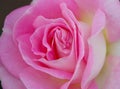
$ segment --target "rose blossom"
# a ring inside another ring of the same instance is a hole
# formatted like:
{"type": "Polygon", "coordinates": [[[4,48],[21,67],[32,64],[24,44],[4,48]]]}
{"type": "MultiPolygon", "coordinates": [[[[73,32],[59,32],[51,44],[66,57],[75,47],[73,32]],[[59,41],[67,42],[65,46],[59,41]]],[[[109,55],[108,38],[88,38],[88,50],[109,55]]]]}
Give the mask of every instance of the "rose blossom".
{"type": "Polygon", "coordinates": [[[120,89],[120,81],[119,77],[120,73],[120,56],[119,52],[120,48],[120,17],[120,5],[119,0],[74,0],[51,0],[53,1],[45,0],[33,0],[31,4],[27,6],[17,9],[7,16],[5,22],[0,40],[0,77],[2,84],[3,89],[120,89]]]}

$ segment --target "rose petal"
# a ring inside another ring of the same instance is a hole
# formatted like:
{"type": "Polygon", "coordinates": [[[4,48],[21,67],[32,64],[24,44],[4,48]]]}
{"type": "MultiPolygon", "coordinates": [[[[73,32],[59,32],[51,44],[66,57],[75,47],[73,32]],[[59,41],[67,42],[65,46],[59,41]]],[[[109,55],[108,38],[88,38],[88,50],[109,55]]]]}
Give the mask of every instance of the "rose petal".
{"type": "Polygon", "coordinates": [[[118,41],[120,37],[119,33],[120,35],[120,1],[118,0],[100,0],[102,10],[104,11],[107,17],[107,29],[106,27],[107,30],[108,40],[112,42],[118,41]]]}
{"type": "Polygon", "coordinates": [[[34,25],[35,28],[41,27],[42,25],[42,27],[52,23],[58,24],[58,23],[63,25],[67,22],[62,18],[54,18],[56,19],[52,18],[49,19],[42,16],[38,16],[34,21],[33,25],[34,25]]]}
{"type": "Polygon", "coordinates": [[[108,51],[109,49],[108,54],[108,56],[107,56],[103,69],[102,67],[102,71],[101,71],[96,79],[98,85],[100,89],[119,89],[119,88],[118,84],[119,86],[120,84],[119,85],[120,81],[118,77],[119,77],[120,73],[119,74],[120,68],[119,70],[120,62],[120,51],[119,53],[120,49],[119,51],[120,47],[120,41],[117,41],[119,42],[109,44],[108,51]]]}
{"type": "Polygon", "coordinates": [[[92,81],[89,86],[88,89],[99,89],[97,84],[95,80],[92,80],[92,81]]]}
{"type": "Polygon", "coordinates": [[[73,72],[75,66],[75,62],[74,58],[75,59],[73,54],[72,56],[73,53],[73,51],[71,55],[66,57],[60,58],[58,60],[54,60],[48,61],[45,59],[40,59],[39,62],[41,62],[52,68],[57,68],[55,69],[62,70],[68,72],[73,72]]]}
{"type": "Polygon", "coordinates": [[[108,53],[109,55],[120,56],[120,41],[113,43],[111,43],[109,44],[108,49],[108,53]]]}
{"type": "Polygon", "coordinates": [[[94,34],[94,36],[100,33],[102,29],[103,30],[105,27],[106,21],[105,14],[99,9],[98,9],[95,14],[94,18],[93,19],[92,27],[92,31],[91,35],[93,36],[94,34]]]}
{"type": "Polygon", "coordinates": [[[1,64],[0,67],[0,78],[2,86],[3,89],[26,89],[22,82],[20,80],[13,76],[9,73],[7,71],[1,64]]]}
{"type": "Polygon", "coordinates": [[[106,52],[106,45],[105,40],[102,34],[100,34],[90,39],[89,40],[89,56],[87,61],[87,65],[85,71],[83,75],[82,84],[82,88],[84,89],[85,88],[86,89],[88,86],[91,80],[95,78],[97,76],[101,69],[104,63],[106,52]]]}
{"type": "Polygon", "coordinates": [[[120,77],[119,79],[120,71],[120,56],[115,56],[109,55],[107,58],[104,66],[98,77],[96,79],[99,89],[119,89],[120,87],[120,77]]]}
{"type": "Polygon", "coordinates": [[[99,2],[98,1],[100,0],[83,0],[85,1],[81,0],[75,0],[80,9],[80,10],[85,11],[95,11],[99,6],[99,2]]]}
{"type": "Polygon", "coordinates": [[[8,32],[13,31],[14,26],[17,21],[21,16],[22,18],[22,16],[24,13],[29,7],[30,6],[25,6],[20,8],[19,8],[10,13],[6,18],[5,21],[4,25],[3,30],[8,32]]]}
{"type": "Polygon", "coordinates": [[[35,32],[30,36],[30,40],[32,47],[31,49],[35,55],[41,55],[39,56],[44,57],[47,50],[46,47],[43,46],[42,41],[44,33],[44,31],[45,27],[41,27],[37,28],[35,32]]]}
{"type": "Polygon", "coordinates": [[[27,66],[23,60],[16,45],[14,43],[12,37],[10,33],[3,32],[1,37],[0,40],[0,55],[1,59],[0,59],[3,64],[8,71],[15,76],[18,77],[18,75],[21,71],[22,70],[27,67],[27,66]]]}
{"type": "Polygon", "coordinates": [[[31,68],[28,68],[24,70],[20,75],[20,77],[22,81],[25,85],[27,88],[28,89],[60,89],[60,87],[65,81],[66,83],[66,80],[62,80],[51,76],[43,72],[38,71],[31,68]]]}
{"type": "Polygon", "coordinates": [[[104,63],[106,52],[106,45],[105,40],[102,34],[100,33],[103,29],[105,25],[105,17],[104,13],[100,10],[98,10],[95,15],[92,26],[92,31],[91,36],[88,40],[89,46],[89,54],[87,62],[87,65],[83,76],[82,83],[82,87],[86,89],[88,86],[91,80],[95,78],[101,69],[104,63]]]}

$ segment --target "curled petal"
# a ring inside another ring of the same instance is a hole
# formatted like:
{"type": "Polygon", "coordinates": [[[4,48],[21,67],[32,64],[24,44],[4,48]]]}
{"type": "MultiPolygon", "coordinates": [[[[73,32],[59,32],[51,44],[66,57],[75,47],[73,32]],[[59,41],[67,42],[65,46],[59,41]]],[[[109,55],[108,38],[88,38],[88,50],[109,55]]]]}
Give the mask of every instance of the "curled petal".
{"type": "Polygon", "coordinates": [[[108,51],[108,55],[120,56],[120,41],[117,42],[109,44],[108,51]]]}
{"type": "Polygon", "coordinates": [[[89,51],[89,55],[86,68],[85,67],[85,71],[83,75],[82,83],[82,87],[86,89],[92,79],[93,79],[97,76],[104,64],[105,57],[106,53],[106,45],[105,40],[102,34],[100,34],[96,36],[89,40],[89,46],[90,44],[89,49],[90,47],[89,51]]]}

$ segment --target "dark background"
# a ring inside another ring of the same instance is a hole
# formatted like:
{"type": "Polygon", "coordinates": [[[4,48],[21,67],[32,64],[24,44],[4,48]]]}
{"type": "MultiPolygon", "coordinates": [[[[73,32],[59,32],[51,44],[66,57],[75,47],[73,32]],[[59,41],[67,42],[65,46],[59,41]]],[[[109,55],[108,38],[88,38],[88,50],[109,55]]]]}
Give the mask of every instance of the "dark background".
{"type": "MultiPolygon", "coordinates": [[[[0,35],[2,32],[2,28],[4,24],[5,17],[12,11],[15,9],[25,5],[31,4],[29,3],[33,0],[0,0],[0,35]]],[[[1,87],[0,85],[0,89],[3,89],[1,87]]],[[[8,81],[9,81],[9,80],[8,79],[8,81]]],[[[1,83],[0,82],[0,84],[1,84],[1,83]]]]}
{"type": "Polygon", "coordinates": [[[29,3],[33,0],[0,0],[0,35],[2,31],[3,30],[1,30],[3,26],[6,15],[7,15],[12,11],[15,9],[25,5],[31,4],[29,3]]]}

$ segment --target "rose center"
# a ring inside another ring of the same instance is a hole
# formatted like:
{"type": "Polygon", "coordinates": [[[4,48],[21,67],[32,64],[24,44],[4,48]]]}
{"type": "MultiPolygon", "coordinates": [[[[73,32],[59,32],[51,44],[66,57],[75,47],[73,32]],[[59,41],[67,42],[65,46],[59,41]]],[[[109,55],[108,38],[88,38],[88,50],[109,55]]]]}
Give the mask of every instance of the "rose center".
{"type": "Polygon", "coordinates": [[[58,59],[65,56],[69,55],[69,54],[71,50],[72,40],[72,36],[69,30],[66,29],[61,27],[56,27],[53,29],[52,30],[48,35],[47,39],[50,49],[49,48],[46,54],[47,59],[49,60],[58,59]]]}

